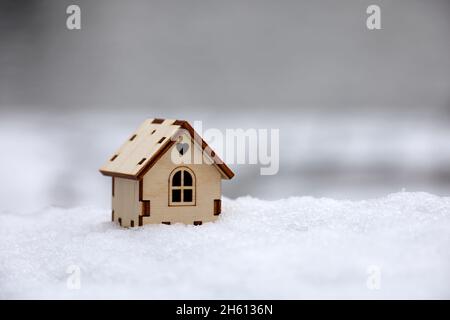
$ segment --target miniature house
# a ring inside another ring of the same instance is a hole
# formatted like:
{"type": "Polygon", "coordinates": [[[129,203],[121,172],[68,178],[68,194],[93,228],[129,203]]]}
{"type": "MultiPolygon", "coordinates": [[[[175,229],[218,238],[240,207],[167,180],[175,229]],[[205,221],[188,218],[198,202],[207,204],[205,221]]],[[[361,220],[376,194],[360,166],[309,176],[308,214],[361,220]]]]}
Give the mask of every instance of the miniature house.
{"type": "Polygon", "coordinates": [[[119,149],[103,166],[99,171],[104,175],[112,177],[112,220],[118,222],[121,226],[128,227],[153,223],[162,223],[166,224],[181,223],[199,225],[203,223],[216,220],[221,212],[221,179],[232,179],[234,174],[229,168],[194,130],[187,121],[163,119],[147,119],[139,127],[119,149]]]}

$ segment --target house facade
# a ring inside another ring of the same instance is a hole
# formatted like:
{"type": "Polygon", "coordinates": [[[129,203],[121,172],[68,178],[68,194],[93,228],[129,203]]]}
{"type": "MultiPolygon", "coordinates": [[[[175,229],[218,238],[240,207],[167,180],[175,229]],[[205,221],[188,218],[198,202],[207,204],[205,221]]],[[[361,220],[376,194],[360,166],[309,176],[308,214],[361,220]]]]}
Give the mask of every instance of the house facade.
{"type": "Polygon", "coordinates": [[[104,165],[100,170],[102,174],[112,177],[112,220],[125,227],[133,227],[151,223],[162,223],[166,224],[181,223],[199,225],[203,223],[216,220],[221,212],[221,185],[222,179],[230,179],[235,175],[197,134],[188,122],[179,120],[147,119],[104,165]]]}

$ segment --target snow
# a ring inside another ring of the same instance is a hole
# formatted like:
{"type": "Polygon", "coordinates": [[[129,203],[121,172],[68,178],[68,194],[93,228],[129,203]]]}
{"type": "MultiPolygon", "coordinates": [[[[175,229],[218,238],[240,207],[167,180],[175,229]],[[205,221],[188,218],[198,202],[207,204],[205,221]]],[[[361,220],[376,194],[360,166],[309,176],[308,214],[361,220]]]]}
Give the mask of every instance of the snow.
{"type": "Polygon", "coordinates": [[[200,226],[172,225],[152,225],[131,229],[124,229],[111,222],[109,210],[92,207],[59,208],[51,207],[35,212],[1,211],[0,216],[0,299],[23,298],[89,298],[211,299],[216,298],[274,299],[321,298],[450,298],[450,198],[424,193],[400,192],[382,198],[360,201],[334,200],[326,198],[296,197],[274,201],[266,201],[248,197],[223,200],[223,213],[218,221],[200,226]],[[74,277],[66,271],[74,265],[80,268],[80,289],[74,289],[66,284],[74,277]],[[370,286],[375,276],[377,286],[370,286]]]}

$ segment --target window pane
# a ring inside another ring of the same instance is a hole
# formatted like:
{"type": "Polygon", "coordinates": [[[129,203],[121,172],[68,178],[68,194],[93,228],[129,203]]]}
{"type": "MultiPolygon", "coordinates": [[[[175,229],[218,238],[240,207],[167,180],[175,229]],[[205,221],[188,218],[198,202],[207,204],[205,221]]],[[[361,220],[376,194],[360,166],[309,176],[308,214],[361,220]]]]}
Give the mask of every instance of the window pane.
{"type": "Polygon", "coordinates": [[[183,190],[184,194],[183,193],[184,200],[183,198],[184,202],[192,202],[193,200],[192,201],[193,195],[193,193],[191,189],[187,189],[183,190]]]}
{"type": "Polygon", "coordinates": [[[176,172],[173,177],[172,182],[172,186],[181,186],[181,170],[177,172],[176,172]]]}
{"type": "Polygon", "coordinates": [[[191,174],[187,171],[184,171],[184,186],[192,186],[192,178],[191,174]]]}
{"type": "Polygon", "coordinates": [[[172,202],[181,202],[181,190],[172,190],[172,202]]]}

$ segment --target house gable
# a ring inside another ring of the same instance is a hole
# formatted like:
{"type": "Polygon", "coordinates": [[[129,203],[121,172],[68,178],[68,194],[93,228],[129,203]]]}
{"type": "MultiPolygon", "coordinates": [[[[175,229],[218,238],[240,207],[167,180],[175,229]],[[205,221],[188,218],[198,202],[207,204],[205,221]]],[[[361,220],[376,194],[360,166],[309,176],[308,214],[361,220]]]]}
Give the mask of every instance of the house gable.
{"type": "MultiPolygon", "coordinates": [[[[151,208],[151,214],[146,217],[142,217],[142,223],[160,223],[164,222],[192,224],[199,221],[206,222],[218,219],[214,214],[215,202],[221,199],[221,184],[222,174],[215,166],[205,162],[202,164],[192,164],[183,162],[182,159],[189,160],[193,153],[202,149],[196,144],[192,144],[192,148],[189,148],[188,152],[181,156],[179,163],[174,162],[172,156],[176,156],[178,152],[175,144],[170,147],[143,177],[141,187],[142,193],[141,197],[142,201],[149,201],[151,208]],[[178,205],[170,202],[171,185],[173,174],[179,170],[187,170],[193,175],[193,193],[194,197],[192,203],[187,205],[178,205]]],[[[183,143],[192,138],[190,136],[182,135],[183,143]]]]}

